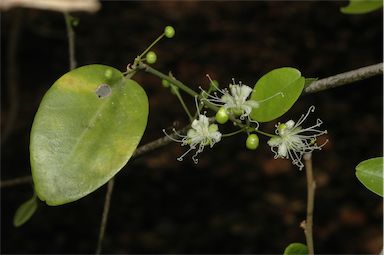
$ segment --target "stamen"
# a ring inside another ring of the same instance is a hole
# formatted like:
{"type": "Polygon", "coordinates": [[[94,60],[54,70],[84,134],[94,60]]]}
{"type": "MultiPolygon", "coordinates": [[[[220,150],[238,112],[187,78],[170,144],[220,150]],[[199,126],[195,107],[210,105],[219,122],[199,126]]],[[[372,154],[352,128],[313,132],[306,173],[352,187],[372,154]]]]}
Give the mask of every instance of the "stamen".
{"type": "Polygon", "coordinates": [[[247,116],[249,121],[252,123],[256,124],[255,130],[258,130],[260,124],[258,124],[260,123],[256,121],[251,119],[249,116],[250,115],[247,116]]]}
{"type": "Polygon", "coordinates": [[[193,98],[195,99],[195,103],[198,114],[199,116],[200,114],[199,106],[197,100],[198,102],[198,97],[196,96],[193,98]]]}
{"type": "Polygon", "coordinates": [[[188,153],[196,148],[195,146],[191,146],[186,152],[176,159],[179,161],[183,161],[183,157],[185,157],[188,153]]]}
{"type": "Polygon", "coordinates": [[[184,138],[188,137],[186,135],[182,135],[179,133],[178,132],[174,127],[172,130],[176,135],[180,137],[184,138]]]}
{"type": "Polygon", "coordinates": [[[297,122],[295,126],[296,127],[301,125],[312,111],[313,113],[315,109],[316,108],[312,105],[308,110],[306,114],[305,115],[303,114],[297,122]]]}
{"type": "MultiPolygon", "coordinates": [[[[184,140],[179,140],[175,138],[174,138],[170,135],[166,133],[165,129],[162,130],[165,135],[171,140],[175,142],[177,142],[182,143],[183,141],[184,140]]],[[[175,132],[176,136],[177,135],[179,134],[175,132]]]]}

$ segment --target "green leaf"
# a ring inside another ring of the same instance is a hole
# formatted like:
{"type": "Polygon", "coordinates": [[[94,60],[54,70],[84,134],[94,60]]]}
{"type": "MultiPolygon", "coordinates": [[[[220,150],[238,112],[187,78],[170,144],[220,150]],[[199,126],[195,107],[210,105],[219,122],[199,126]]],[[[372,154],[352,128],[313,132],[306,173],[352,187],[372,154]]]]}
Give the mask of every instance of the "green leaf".
{"type": "Polygon", "coordinates": [[[341,12],[345,14],[363,14],[371,12],[381,8],[383,5],[383,0],[350,0],[348,6],[342,7],[340,9],[341,12]]]}
{"type": "Polygon", "coordinates": [[[376,157],[378,158],[374,158],[363,161],[356,166],[356,176],[361,183],[367,188],[373,192],[383,197],[383,157],[376,157]]]}
{"type": "Polygon", "coordinates": [[[121,72],[111,67],[102,65],[88,65],[70,71],[57,80],[45,95],[36,114],[32,127],[30,145],[30,155],[33,179],[38,197],[49,205],[59,205],[77,200],[92,192],[110,180],[129,160],[141,139],[147,124],[148,112],[148,100],[146,94],[139,84],[132,80],[124,78],[121,72]]]}
{"type": "Polygon", "coordinates": [[[265,122],[273,120],[279,117],[289,110],[297,100],[301,94],[305,83],[305,78],[301,76],[300,71],[294,68],[288,67],[284,67],[282,68],[274,69],[263,76],[258,80],[251,95],[251,99],[260,103],[259,108],[254,108],[250,115],[252,119],[261,122],[265,122]],[[283,96],[280,96],[282,92],[283,96]]]}
{"type": "Polygon", "coordinates": [[[13,225],[16,227],[18,227],[24,224],[25,223],[32,217],[36,210],[38,205],[37,198],[35,194],[32,198],[25,202],[17,209],[13,219],[13,225]]]}
{"type": "Polygon", "coordinates": [[[301,243],[292,243],[288,245],[284,251],[284,255],[307,255],[308,253],[308,249],[306,245],[301,243]]]}

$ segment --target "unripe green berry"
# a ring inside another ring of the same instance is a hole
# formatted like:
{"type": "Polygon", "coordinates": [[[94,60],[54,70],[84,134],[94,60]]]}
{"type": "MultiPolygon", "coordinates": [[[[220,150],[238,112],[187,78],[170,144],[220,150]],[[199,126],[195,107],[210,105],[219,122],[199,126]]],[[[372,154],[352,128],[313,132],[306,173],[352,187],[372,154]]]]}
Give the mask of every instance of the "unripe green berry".
{"type": "Polygon", "coordinates": [[[164,79],[162,79],[162,85],[166,88],[168,88],[170,85],[169,81],[164,79]]]}
{"type": "Polygon", "coordinates": [[[247,139],[246,142],[246,147],[251,150],[253,150],[257,149],[257,148],[259,144],[259,137],[255,134],[250,134],[247,139]]]}
{"type": "Polygon", "coordinates": [[[146,59],[147,63],[152,64],[154,64],[156,62],[157,58],[157,56],[155,52],[151,51],[149,51],[146,55],[146,59]]]}
{"type": "Polygon", "coordinates": [[[219,109],[219,112],[218,110],[215,116],[215,119],[218,123],[223,124],[224,124],[228,121],[229,117],[227,112],[225,108],[223,107],[219,109]]]}
{"type": "Polygon", "coordinates": [[[171,26],[166,26],[164,30],[164,33],[167,38],[173,38],[175,34],[175,31],[173,27],[171,26]]]}

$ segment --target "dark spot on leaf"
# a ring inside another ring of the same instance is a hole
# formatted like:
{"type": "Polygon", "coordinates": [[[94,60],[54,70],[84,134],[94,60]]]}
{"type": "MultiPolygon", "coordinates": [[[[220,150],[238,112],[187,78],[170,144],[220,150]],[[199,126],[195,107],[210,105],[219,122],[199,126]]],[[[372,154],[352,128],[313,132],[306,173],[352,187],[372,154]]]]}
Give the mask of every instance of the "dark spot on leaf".
{"type": "Polygon", "coordinates": [[[108,96],[112,93],[112,91],[111,87],[107,84],[102,84],[98,86],[95,92],[99,99],[100,98],[104,98],[108,96]]]}

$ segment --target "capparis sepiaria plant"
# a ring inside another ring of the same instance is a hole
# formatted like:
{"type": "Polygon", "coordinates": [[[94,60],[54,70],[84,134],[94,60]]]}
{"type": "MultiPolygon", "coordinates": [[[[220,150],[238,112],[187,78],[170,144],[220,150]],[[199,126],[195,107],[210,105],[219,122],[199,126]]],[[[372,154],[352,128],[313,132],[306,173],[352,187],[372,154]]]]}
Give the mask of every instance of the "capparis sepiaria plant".
{"type": "MultiPolygon", "coordinates": [[[[32,216],[38,206],[38,201],[44,201],[47,205],[56,206],[72,202],[84,197],[108,182],[113,184],[113,178],[131,159],[139,154],[137,147],[141,140],[148,122],[149,104],[145,89],[134,79],[137,72],[143,72],[158,77],[160,84],[178,99],[189,120],[189,124],[184,128],[178,130],[174,128],[161,130],[165,136],[160,139],[163,144],[173,142],[180,144],[185,150],[182,154],[174,157],[177,161],[190,160],[198,165],[200,153],[207,153],[219,146],[221,141],[243,133],[248,134],[243,146],[252,152],[258,148],[260,141],[259,136],[266,136],[264,147],[271,149],[271,157],[288,160],[299,170],[306,169],[307,179],[307,217],[300,226],[304,229],[306,244],[292,243],[285,249],[284,254],[313,254],[312,221],[315,184],[312,172],[311,156],[313,152],[321,150],[328,141],[326,138],[317,139],[328,133],[322,126],[323,122],[314,115],[315,106],[311,106],[299,119],[287,119],[277,122],[294,105],[307,85],[316,79],[304,77],[298,69],[291,67],[283,67],[272,70],[250,84],[241,83],[241,77],[235,77],[230,81],[217,82],[207,74],[207,84],[196,90],[175,78],[171,72],[164,73],[154,67],[158,57],[151,48],[163,38],[172,38],[176,35],[174,27],[167,26],[162,34],[128,65],[126,70],[121,71],[109,66],[97,64],[82,66],[75,69],[70,46],[71,70],[58,78],[45,95],[35,116],[30,137],[30,159],[35,195],[17,209],[14,219],[14,226],[21,226],[32,216]],[[191,110],[184,101],[185,96],[193,97],[195,104],[191,110]],[[274,125],[274,130],[266,129],[274,125]],[[228,134],[224,130],[232,130],[228,134]]],[[[361,162],[356,168],[356,176],[366,187],[378,195],[383,196],[383,157],[378,157],[361,162]]],[[[367,13],[382,7],[382,1],[350,0],[349,5],[341,9],[342,13],[351,14],[367,13]]],[[[71,23],[75,21],[66,13],[67,31],[71,46],[71,23]]],[[[100,234],[97,253],[100,253],[102,240],[105,229],[102,224],[100,234]]],[[[107,218],[103,212],[103,220],[107,218]]]]}
{"type": "Polygon", "coordinates": [[[244,84],[234,78],[226,86],[222,86],[208,75],[207,86],[199,87],[198,91],[178,80],[171,73],[166,74],[153,67],[157,60],[157,55],[151,48],[164,37],[171,38],[176,34],[173,27],[167,26],[161,36],[130,63],[124,72],[105,65],[89,65],[76,68],[60,77],[47,92],[41,102],[32,126],[30,144],[30,155],[35,194],[33,198],[22,205],[16,214],[15,221],[16,226],[22,225],[33,213],[37,206],[37,198],[52,206],[60,205],[75,201],[89,194],[107,182],[124,167],[133,155],[143,135],[147,125],[149,106],[146,92],[134,79],[137,72],[145,72],[159,77],[159,82],[179,99],[181,105],[190,121],[188,127],[181,130],[171,129],[163,129],[166,139],[176,142],[186,147],[185,153],[174,158],[180,161],[191,160],[198,165],[199,153],[208,153],[224,139],[229,139],[241,133],[247,133],[245,147],[250,150],[256,150],[259,146],[259,135],[265,136],[269,139],[265,145],[272,150],[271,157],[288,159],[300,170],[304,167],[303,156],[316,150],[321,150],[326,142],[317,143],[317,138],[328,131],[320,129],[322,123],[319,118],[314,125],[305,123],[310,112],[314,111],[315,107],[311,106],[306,114],[302,115],[298,121],[288,120],[284,123],[277,123],[275,131],[262,130],[262,123],[273,122],[287,112],[299,98],[307,81],[297,69],[290,67],[277,68],[260,77],[254,85],[244,84]],[[195,102],[193,109],[189,109],[183,99],[186,95],[194,98],[195,102]],[[232,125],[233,132],[225,133],[222,125],[232,125]]]}
{"type": "MultiPolygon", "coordinates": [[[[35,195],[19,207],[14,218],[14,226],[21,226],[34,214],[40,200],[51,206],[61,205],[75,201],[91,193],[112,179],[128,162],[133,156],[147,126],[149,108],[147,94],[141,85],[135,81],[135,73],[142,72],[156,76],[164,88],[177,97],[189,120],[189,125],[179,130],[174,128],[162,130],[164,135],[163,141],[178,143],[186,149],[182,154],[174,157],[177,161],[191,160],[198,165],[200,153],[208,153],[224,140],[243,133],[248,134],[243,146],[251,151],[256,150],[260,142],[259,136],[266,136],[264,146],[271,148],[271,157],[276,158],[288,159],[299,171],[306,167],[308,196],[307,217],[302,223],[307,243],[292,243],[285,249],[284,254],[313,254],[312,220],[314,193],[315,188],[310,158],[312,153],[322,149],[328,140],[319,138],[327,133],[320,118],[309,118],[315,111],[315,106],[311,106],[298,120],[290,119],[275,123],[296,103],[306,85],[316,79],[303,77],[300,71],[291,67],[283,67],[272,70],[256,80],[254,84],[244,84],[237,77],[228,82],[223,81],[221,85],[207,74],[207,85],[196,90],[175,78],[172,73],[164,73],[152,66],[157,62],[157,55],[151,48],[163,38],[172,38],[176,35],[174,28],[168,25],[162,34],[128,65],[123,72],[109,66],[96,64],[75,68],[59,78],[46,93],[35,116],[30,137],[30,158],[35,195]],[[191,110],[184,101],[185,95],[194,98],[195,104],[191,110]],[[274,123],[276,130],[265,130],[263,123],[274,123]],[[233,129],[228,133],[224,130],[233,129]]],[[[371,176],[382,170],[382,157],[365,161],[358,165],[356,174],[360,181],[375,193],[382,195],[380,180],[373,182],[371,176]]],[[[98,247],[101,247],[103,232],[102,227],[98,247]]]]}

